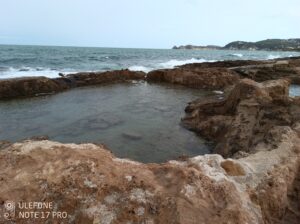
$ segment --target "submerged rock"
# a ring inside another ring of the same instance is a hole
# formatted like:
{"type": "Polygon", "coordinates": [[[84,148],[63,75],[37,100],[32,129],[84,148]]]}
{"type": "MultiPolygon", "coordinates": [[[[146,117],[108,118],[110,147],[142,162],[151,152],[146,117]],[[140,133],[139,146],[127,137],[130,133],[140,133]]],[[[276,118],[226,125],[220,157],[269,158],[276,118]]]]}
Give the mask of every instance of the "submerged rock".
{"type": "Polygon", "coordinates": [[[125,132],[127,133],[123,133],[122,136],[125,138],[132,140],[138,140],[142,139],[142,135],[139,134],[134,132],[125,132]]]}
{"type": "Polygon", "coordinates": [[[41,141],[44,140],[49,140],[50,139],[49,136],[45,135],[40,135],[42,136],[33,136],[29,138],[23,140],[41,141]]]}

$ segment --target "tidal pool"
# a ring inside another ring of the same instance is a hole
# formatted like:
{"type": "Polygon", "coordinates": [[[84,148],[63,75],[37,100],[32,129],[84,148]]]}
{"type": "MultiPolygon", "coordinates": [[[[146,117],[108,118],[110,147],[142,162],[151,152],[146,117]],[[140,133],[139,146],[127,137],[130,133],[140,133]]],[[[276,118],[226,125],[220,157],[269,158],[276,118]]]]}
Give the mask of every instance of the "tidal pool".
{"type": "Polygon", "coordinates": [[[180,125],[180,120],[184,115],[184,109],[188,102],[212,94],[211,92],[186,88],[182,86],[149,84],[144,82],[109,85],[98,87],[87,87],[75,89],[54,95],[41,97],[0,102],[0,140],[17,141],[34,136],[47,135],[52,140],[68,143],[78,143],[89,142],[105,144],[116,156],[144,162],[163,162],[183,155],[192,156],[209,153],[210,149],[209,144],[194,133],[187,130],[180,125]]]}
{"type": "Polygon", "coordinates": [[[300,96],[300,85],[291,85],[290,88],[290,96],[300,96]]]}

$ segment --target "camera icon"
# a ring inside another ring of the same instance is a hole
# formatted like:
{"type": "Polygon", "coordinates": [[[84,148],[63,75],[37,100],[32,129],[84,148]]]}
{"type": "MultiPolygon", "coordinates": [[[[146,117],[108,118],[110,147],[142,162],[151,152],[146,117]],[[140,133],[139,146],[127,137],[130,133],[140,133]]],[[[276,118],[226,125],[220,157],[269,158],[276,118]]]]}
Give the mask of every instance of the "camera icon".
{"type": "Polygon", "coordinates": [[[5,209],[8,211],[14,211],[15,209],[15,202],[11,201],[6,201],[4,204],[5,209]]]}
{"type": "Polygon", "coordinates": [[[11,220],[15,218],[15,209],[16,205],[15,202],[11,201],[6,201],[4,204],[4,209],[3,218],[7,220],[11,220]]]}

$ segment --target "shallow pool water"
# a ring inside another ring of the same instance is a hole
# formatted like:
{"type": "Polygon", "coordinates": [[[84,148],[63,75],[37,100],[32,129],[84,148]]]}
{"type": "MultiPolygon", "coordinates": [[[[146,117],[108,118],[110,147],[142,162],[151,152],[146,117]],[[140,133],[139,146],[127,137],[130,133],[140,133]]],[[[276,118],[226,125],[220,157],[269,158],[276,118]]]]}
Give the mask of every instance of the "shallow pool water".
{"type": "Polygon", "coordinates": [[[0,102],[0,140],[16,141],[34,136],[48,135],[50,139],[66,143],[76,142],[74,143],[91,142],[104,144],[119,157],[124,157],[144,162],[161,162],[176,158],[183,155],[193,156],[209,152],[209,147],[204,140],[184,128],[180,124],[180,120],[184,115],[184,109],[188,102],[211,93],[200,90],[190,89],[179,86],[150,84],[143,82],[133,84],[119,84],[96,87],[90,87],[80,88],[49,96],[3,102],[0,102]]]}
{"type": "Polygon", "coordinates": [[[300,85],[291,85],[290,88],[290,96],[300,96],[300,85]]]}

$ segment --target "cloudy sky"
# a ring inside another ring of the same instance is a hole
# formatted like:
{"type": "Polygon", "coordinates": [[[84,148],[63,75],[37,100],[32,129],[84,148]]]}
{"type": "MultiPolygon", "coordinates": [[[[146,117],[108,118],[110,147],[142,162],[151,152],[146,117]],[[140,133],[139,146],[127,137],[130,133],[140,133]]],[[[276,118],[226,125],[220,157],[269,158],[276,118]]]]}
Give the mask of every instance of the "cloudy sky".
{"type": "Polygon", "coordinates": [[[200,45],[215,44],[222,45],[235,40],[255,41],[268,38],[300,38],[300,30],[299,26],[300,16],[300,0],[295,0],[0,0],[1,4],[0,11],[0,44],[22,44],[45,45],[80,46],[118,47],[139,48],[169,48],[174,45],[187,44],[195,44],[200,45]]]}

